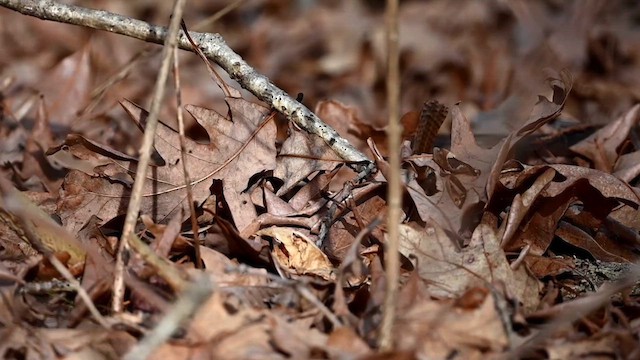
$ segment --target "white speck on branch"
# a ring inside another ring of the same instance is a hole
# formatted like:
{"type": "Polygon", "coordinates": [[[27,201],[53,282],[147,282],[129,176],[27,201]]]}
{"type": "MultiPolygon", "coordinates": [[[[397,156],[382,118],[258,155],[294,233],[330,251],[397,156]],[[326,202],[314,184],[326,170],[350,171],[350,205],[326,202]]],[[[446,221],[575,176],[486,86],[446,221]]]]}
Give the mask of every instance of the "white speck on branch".
{"type": "MultiPolygon", "coordinates": [[[[367,173],[374,169],[373,162],[341,136],[331,127],[320,120],[314,113],[276,86],[265,76],[257,72],[226,44],[220,34],[190,32],[191,36],[199,45],[205,55],[225,70],[232,78],[262,101],[268,104],[306,131],[322,138],[337,154],[356,168],[367,173]]],[[[168,32],[166,27],[152,25],[143,21],[101,10],[97,10],[59,3],[48,0],[0,0],[0,5],[26,15],[42,19],[71,24],[107,31],[154,43],[162,44],[168,32]]],[[[181,31],[178,41],[178,47],[185,50],[192,51],[191,45],[181,31]]]]}

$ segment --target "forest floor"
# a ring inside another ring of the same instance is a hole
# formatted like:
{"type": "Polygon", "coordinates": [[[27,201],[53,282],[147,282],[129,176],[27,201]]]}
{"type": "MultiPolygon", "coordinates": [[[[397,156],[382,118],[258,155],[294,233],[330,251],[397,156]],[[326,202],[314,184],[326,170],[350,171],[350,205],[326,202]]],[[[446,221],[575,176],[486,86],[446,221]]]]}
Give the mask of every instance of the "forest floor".
{"type": "MultiPolygon", "coordinates": [[[[633,1],[536,1],[463,0],[401,1],[399,16],[403,169],[391,169],[387,163],[385,1],[189,0],[183,17],[189,30],[217,33],[250,65],[312,111],[376,164],[378,170],[363,179],[324,140],[308,133],[243,89],[218,67],[219,80],[213,79],[197,54],[179,52],[180,92],[187,137],[180,139],[174,73],[169,78],[139,214],[129,249],[118,250],[154,87],[161,60],[161,46],[115,34],[29,17],[0,7],[0,339],[0,355],[16,359],[56,358],[269,359],[331,359],[640,358],[640,298],[633,287],[640,275],[635,264],[640,258],[640,5],[633,1]],[[387,179],[390,171],[401,171],[404,192],[400,230],[401,273],[392,351],[378,351],[387,277],[385,266],[387,179]],[[124,256],[124,308],[113,307],[116,257],[124,256]],[[185,167],[190,180],[190,195],[185,188],[185,167]]],[[[167,26],[173,2],[92,0],[73,3],[167,26]]]]}

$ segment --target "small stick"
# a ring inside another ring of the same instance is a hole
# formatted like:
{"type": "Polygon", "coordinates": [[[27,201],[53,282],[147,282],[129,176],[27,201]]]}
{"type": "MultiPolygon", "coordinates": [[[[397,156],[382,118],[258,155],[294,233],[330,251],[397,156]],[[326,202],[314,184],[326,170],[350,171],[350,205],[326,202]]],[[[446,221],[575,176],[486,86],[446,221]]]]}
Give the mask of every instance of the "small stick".
{"type": "Polygon", "coordinates": [[[387,24],[387,95],[389,123],[387,130],[389,145],[389,162],[388,193],[387,200],[388,204],[387,225],[388,236],[385,245],[385,253],[386,291],[384,301],[382,319],[380,327],[379,346],[381,351],[393,351],[393,329],[396,312],[396,304],[399,288],[400,263],[399,250],[399,231],[402,203],[401,160],[400,156],[401,138],[401,127],[399,119],[400,85],[399,76],[399,63],[398,0],[387,0],[386,18],[387,24]]]}
{"type": "Polygon", "coordinates": [[[185,154],[186,150],[185,141],[185,129],[182,109],[183,111],[181,96],[181,88],[179,70],[179,61],[177,47],[173,46],[173,67],[175,88],[176,92],[177,114],[179,129],[180,151],[186,190],[190,213],[191,223],[193,231],[193,238],[195,254],[196,259],[195,264],[196,268],[202,269],[203,265],[200,253],[200,244],[197,218],[190,178],[187,168],[187,163],[185,154]]]}
{"type": "Polygon", "coordinates": [[[178,32],[186,0],[176,0],[174,7],[170,24],[169,33],[166,37],[163,52],[163,61],[156,82],[150,112],[146,123],[142,147],[140,151],[140,157],[137,166],[135,180],[130,199],[116,259],[112,301],[112,310],[116,313],[122,312],[125,291],[124,278],[125,265],[124,260],[124,253],[128,248],[127,241],[133,234],[139,211],[148,167],[158,121],[160,106],[164,93],[172,59],[172,47],[176,46],[178,32]]]}

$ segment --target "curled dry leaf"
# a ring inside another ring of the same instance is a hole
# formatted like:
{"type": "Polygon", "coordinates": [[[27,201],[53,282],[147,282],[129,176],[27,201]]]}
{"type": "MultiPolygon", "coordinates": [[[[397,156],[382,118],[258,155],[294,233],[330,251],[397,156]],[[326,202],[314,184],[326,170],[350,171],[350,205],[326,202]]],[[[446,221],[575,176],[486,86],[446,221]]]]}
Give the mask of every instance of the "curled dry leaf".
{"type": "Polygon", "coordinates": [[[509,242],[516,232],[535,201],[543,190],[553,179],[556,173],[552,169],[548,169],[537,177],[533,184],[521,194],[517,194],[514,197],[505,222],[503,222],[500,231],[500,237],[503,248],[508,248],[509,242]]]}
{"type": "Polygon", "coordinates": [[[587,158],[593,162],[595,169],[607,172],[611,172],[614,168],[619,157],[619,147],[627,140],[631,128],[636,125],[640,118],[640,105],[636,105],[616,120],[603,127],[587,138],[576,144],[570,147],[571,150],[587,158]]]}
{"type": "Polygon", "coordinates": [[[335,280],[334,268],[327,257],[315,244],[312,240],[300,232],[289,228],[275,227],[271,227],[257,231],[256,235],[271,237],[274,241],[272,253],[272,258],[281,269],[294,276],[311,275],[317,276],[325,280],[335,280]]]}
{"type": "Polygon", "coordinates": [[[276,167],[274,171],[274,176],[283,180],[284,184],[278,191],[276,195],[280,196],[288,191],[300,181],[306,178],[311,174],[318,171],[331,171],[344,161],[332,151],[320,137],[312,134],[304,133],[293,128],[290,128],[290,134],[283,144],[278,156],[276,167]]]}
{"type": "MultiPolygon", "coordinates": [[[[560,232],[556,231],[560,221],[566,214],[568,208],[573,204],[580,204],[580,214],[593,218],[596,222],[591,230],[595,233],[599,232],[614,209],[624,207],[637,214],[637,210],[640,205],[640,196],[636,189],[621,181],[614,176],[598,170],[569,165],[542,165],[524,168],[520,173],[507,173],[501,180],[502,185],[518,192],[522,191],[523,195],[516,194],[510,209],[503,238],[503,245],[506,251],[519,251],[526,245],[530,245],[530,252],[535,255],[542,255],[550,245],[555,234],[577,246],[588,250],[593,245],[600,243],[597,247],[606,247],[597,251],[589,251],[600,260],[624,259],[632,260],[636,258],[629,249],[631,245],[618,241],[611,241],[599,236],[600,241],[593,239],[589,241],[585,237],[592,238],[582,230],[569,232],[565,226],[560,232]],[[529,198],[531,194],[536,197],[527,200],[528,206],[519,205],[523,198],[529,198]],[[610,254],[605,257],[597,255],[610,254]]],[[[633,229],[634,224],[629,223],[628,228],[633,229]]],[[[620,220],[629,219],[628,215],[620,220]]]]}
{"type": "Polygon", "coordinates": [[[640,175],[640,151],[635,151],[630,153],[622,155],[619,157],[614,170],[614,175],[623,181],[630,182],[636,178],[640,175]]]}

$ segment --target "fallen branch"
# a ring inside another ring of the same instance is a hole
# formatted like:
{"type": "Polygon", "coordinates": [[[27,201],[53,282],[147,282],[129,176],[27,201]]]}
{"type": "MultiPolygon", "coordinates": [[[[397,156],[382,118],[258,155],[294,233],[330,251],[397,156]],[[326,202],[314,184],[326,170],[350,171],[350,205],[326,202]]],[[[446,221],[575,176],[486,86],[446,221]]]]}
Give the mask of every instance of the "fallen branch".
{"type": "MultiPolygon", "coordinates": [[[[360,171],[370,171],[374,169],[374,163],[341,136],[331,127],[320,120],[314,113],[276,86],[265,76],[257,72],[227,45],[219,34],[189,32],[206,56],[221,67],[244,88],[297,124],[303,130],[321,137],[338,155],[360,171]]],[[[154,43],[163,44],[167,35],[167,28],[150,24],[146,22],[105,11],[91,9],[44,0],[0,0],[0,5],[24,14],[42,19],[71,24],[107,31],[154,43]]],[[[192,52],[192,47],[181,31],[178,41],[178,47],[192,52]]]]}

